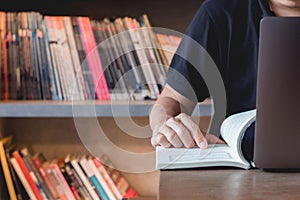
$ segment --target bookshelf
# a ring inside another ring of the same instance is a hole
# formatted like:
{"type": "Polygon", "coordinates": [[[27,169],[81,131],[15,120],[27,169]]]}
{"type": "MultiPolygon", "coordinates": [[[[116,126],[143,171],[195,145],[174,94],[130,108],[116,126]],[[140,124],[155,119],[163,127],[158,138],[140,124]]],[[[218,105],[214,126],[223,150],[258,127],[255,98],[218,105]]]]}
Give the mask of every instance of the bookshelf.
{"type": "MultiPolygon", "coordinates": [[[[64,156],[71,152],[77,154],[87,154],[89,153],[83,145],[78,135],[72,113],[72,104],[67,102],[37,102],[31,101],[29,102],[11,102],[5,103],[1,102],[0,107],[0,132],[2,136],[13,135],[14,139],[14,144],[22,146],[30,146],[36,152],[43,152],[46,157],[50,159],[64,156]]],[[[143,139],[131,137],[118,127],[111,113],[111,104],[108,102],[98,102],[95,104],[97,120],[111,142],[120,148],[130,152],[146,153],[154,151],[149,138],[143,139]]],[[[122,173],[129,182],[137,191],[142,197],[155,197],[158,193],[159,175],[159,171],[143,173],[136,174],[134,173],[122,173]]],[[[134,102],[129,107],[135,123],[141,126],[148,126],[148,114],[153,102],[143,101],[141,102],[134,102]]],[[[193,116],[197,117],[197,113],[201,113],[200,127],[206,128],[212,113],[210,100],[205,102],[198,104],[193,116]]],[[[119,113],[114,113],[117,120],[127,120],[128,116],[124,116],[122,110],[128,109],[128,105],[122,103],[115,105],[119,113]]],[[[88,123],[92,117],[84,114],[80,117],[88,123]]],[[[83,106],[91,106],[86,102],[80,102],[76,105],[83,106]]],[[[148,134],[151,134],[151,130],[147,128],[148,134]]]]}
{"type": "MultiPolygon", "coordinates": [[[[81,101],[76,102],[58,101],[0,101],[0,137],[9,135],[13,135],[15,144],[23,146],[31,146],[33,150],[43,152],[47,158],[61,157],[66,155],[71,152],[83,154],[88,152],[82,144],[76,130],[73,117],[73,111],[74,105],[82,111],[78,117],[83,118],[88,121],[91,118],[96,117],[98,121],[111,141],[118,146],[123,149],[134,152],[151,152],[154,150],[150,143],[150,139],[141,139],[131,137],[123,132],[117,125],[113,117],[115,117],[121,120],[130,117],[138,124],[142,126],[147,126],[149,113],[154,101],[122,101],[118,102],[100,101],[81,101]],[[86,110],[92,108],[96,112],[92,115],[86,110]]],[[[198,8],[202,2],[194,0],[178,1],[164,0],[166,1],[149,1],[133,0],[129,1],[109,0],[77,0],[71,1],[67,0],[37,1],[11,0],[3,0],[0,5],[0,11],[14,12],[19,11],[37,11],[45,15],[53,15],[90,16],[94,19],[101,19],[105,17],[124,16],[140,17],[143,13],[147,13],[153,26],[158,27],[169,28],[181,32],[185,30],[198,8]]],[[[159,171],[136,174],[132,173],[123,173],[133,188],[143,197],[155,197],[158,193],[158,187],[159,171]]],[[[195,117],[201,117],[200,124],[201,127],[207,127],[212,112],[210,100],[198,105],[194,114],[195,117]]],[[[146,130],[151,133],[150,129],[146,130]]]]}

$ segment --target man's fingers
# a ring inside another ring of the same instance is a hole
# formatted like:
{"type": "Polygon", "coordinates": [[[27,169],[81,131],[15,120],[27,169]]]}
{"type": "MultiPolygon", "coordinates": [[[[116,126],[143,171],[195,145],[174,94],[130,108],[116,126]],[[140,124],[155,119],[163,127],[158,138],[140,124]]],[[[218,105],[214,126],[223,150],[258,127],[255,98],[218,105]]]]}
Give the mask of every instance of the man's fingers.
{"type": "Polygon", "coordinates": [[[208,143],[211,144],[225,144],[225,142],[214,135],[212,134],[206,134],[206,138],[208,143]]]}
{"type": "Polygon", "coordinates": [[[188,129],[197,145],[201,148],[207,148],[208,144],[205,137],[205,133],[202,133],[198,126],[194,123],[188,115],[184,113],[182,113],[177,116],[176,115],[176,119],[179,119],[183,124],[188,129]]]}
{"type": "Polygon", "coordinates": [[[166,125],[160,130],[160,134],[161,133],[165,136],[169,143],[171,143],[174,147],[178,148],[183,147],[183,143],[182,142],[175,131],[172,128],[168,127],[167,122],[166,125]]]}
{"type": "Polygon", "coordinates": [[[166,123],[167,126],[174,130],[174,131],[181,141],[184,146],[184,147],[189,148],[193,147],[195,144],[189,130],[179,121],[181,120],[177,120],[173,118],[170,118],[166,123]]]}
{"type": "Polygon", "coordinates": [[[163,134],[159,133],[155,135],[151,138],[151,142],[152,146],[161,146],[167,148],[171,146],[171,144],[169,143],[167,139],[163,134]]]}

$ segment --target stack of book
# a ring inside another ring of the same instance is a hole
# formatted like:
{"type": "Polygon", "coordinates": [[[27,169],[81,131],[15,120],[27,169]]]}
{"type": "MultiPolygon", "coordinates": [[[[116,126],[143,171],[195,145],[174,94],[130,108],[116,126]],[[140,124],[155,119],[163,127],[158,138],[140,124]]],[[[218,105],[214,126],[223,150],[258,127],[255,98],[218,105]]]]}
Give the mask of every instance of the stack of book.
{"type": "Polygon", "coordinates": [[[121,100],[156,99],[166,81],[166,72],[173,54],[166,53],[160,48],[167,48],[174,52],[181,38],[175,36],[171,36],[154,33],[148,18],[145,14],[138,20],[130,17],[118,18],[112,21],[107,19],[101,21],[93,20],[88,17],[52,16],[44,16],[36,12],[0,12],[0,99],[5,100],[87,100],[91,99],[106,100],[121,100]]]}
{"type": "Polygon", "coordinates": [[[78,200],[82,199],[99,200],[115,200],[125,198],[137,197],[137,194],[118,170],[117,170],[110,164],[107,155],[100,159],[92,156],[81,156],[69,155],[62,159],[57,159],[50,161],[46,160],[44,156],[40,153],[32,154],[27,147],[15,149],[11,143],[11,137],[0,140],[0,199],[6,199],[17,200],[24,199],[45,199],[78,200]],[[105,160],[104,163],[109,163],[108,166],[103,165],[101,160],[105,160]]]}

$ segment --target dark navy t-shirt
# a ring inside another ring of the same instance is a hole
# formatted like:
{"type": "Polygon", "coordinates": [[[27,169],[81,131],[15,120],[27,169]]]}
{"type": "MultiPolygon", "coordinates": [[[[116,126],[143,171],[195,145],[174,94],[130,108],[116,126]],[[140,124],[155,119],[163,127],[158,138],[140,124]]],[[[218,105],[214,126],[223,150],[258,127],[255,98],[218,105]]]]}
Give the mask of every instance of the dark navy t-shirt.
{"type": "MultiPolygon", "coordinates": [[[[256,102],[257,61],[258,57],[258,45],[259,23],[262,17],[273,15],[269,7],[267,0],[205,0],[201,6],[187,30],[185,34],[193,39],[203,47],[211,57],[219,70],[223,80],[227,97],[227,116],[239,112],[255,108],[256,102]]],[[[182,78],[186,79],[195,92],[197,101],[202,101],[210,96],[206,85],[203,79],[194,66],[179,55],[175,55],[171,64],[168,76],[167,83],[173,88],[181,94],[193,100],[196,100],[192,96],[191,92],[187,89],[188,87],[182,78]],[[183,77],[178,76],[173,70],[179,72],[183,77]]],[[[188,45],[180,45],[179,50],[189,52],[190,50],[188,45]]],[[[196,55],[197,52],[190,51],[196,55]]],[[[210,66],[200,66],[204,68],[210,66]]]]}
{"type": "MultiPolygon", "coordinates": [[[[212,58],[220,73],[224,83],[227,100],[227,116],[240,112],[256,108],[256,89],[257,75],[258,53],[259,27],[260,20],[265,16],[274,16],[273,12],[269,9],[268,0],[205,0],[201,6],[190,25],[185,34],[189,37],[184,37],[178,51],[195,56],[199,53],[192,50],[188,44],[187,38],[190,37],[202,46],[212,58]]],[[[200,67],[203,72],[212,66],[193,66],[190,62],[178,55],[174,55],[168,74],[167,83],[182,95],[192,100],[201,101],[210,96],[207,86],[204,80],[195,67],[200,67]]],[[[242,148],[247,159],[252,159],[254,125],[252,125],[247,131],[244,137],[242,148]]],[[[203,55],[198,56],[203,58],[203,55]]]]}

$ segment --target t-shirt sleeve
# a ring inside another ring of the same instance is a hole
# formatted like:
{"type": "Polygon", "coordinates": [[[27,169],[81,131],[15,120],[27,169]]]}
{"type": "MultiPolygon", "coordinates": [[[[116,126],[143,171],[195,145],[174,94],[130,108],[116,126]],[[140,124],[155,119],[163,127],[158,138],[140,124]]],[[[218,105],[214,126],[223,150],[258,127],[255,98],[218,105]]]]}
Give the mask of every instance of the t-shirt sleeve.
{"type": "Polygon", "coordinates": [[[204,80],[199,71],[205,71],[210,65],[203,64],[204,62],[190,62],[193,60],[205,59],[212,58],[217,65],[218,61],[218,54],[219,50],[218,39],[218,35],[215,26],[204,5],[202,5],[196,14],[194,18],[188,28],[177,51],[172,60],[168,73],[167,83],[174,89],[181,94],[191,100],[200,102],[204,100],[210,96],[209,93],[208,88],[204,80]],[[203,51],[199,51],[199,44],[201,48],[202,46],[203,51]],[[201,63],[195,66],[190,63],[201,63]],[[197,47],[195,49],[195,43],[197,47]]]}

